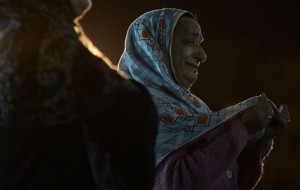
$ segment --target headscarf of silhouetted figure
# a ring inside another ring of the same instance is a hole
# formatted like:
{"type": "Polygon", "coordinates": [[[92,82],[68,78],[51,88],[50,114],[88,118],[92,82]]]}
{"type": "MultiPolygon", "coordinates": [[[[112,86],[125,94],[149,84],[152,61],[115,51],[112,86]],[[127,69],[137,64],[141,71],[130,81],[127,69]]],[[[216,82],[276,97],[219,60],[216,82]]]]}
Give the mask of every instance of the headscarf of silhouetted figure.
{"type": "MultiPolygon", "coordinates": [[[[77,43],[79,38],[78,33],[75,32],[73,20],[77,16],[74,12],[68,0],[53,0],[49,1],[39,0],[12,0],[3,2],[1,8],[1,41],[0,54],[1,58],[0,63],[1,70],[0,77],[0,87],[1,93],[0,97],[1,107],[1,125],[5,127],[32,127],[36,125],[45,126],[60,124],[64,124],[74,120],[78,114],[75,102],[77,97],[72,89],[74,88],[75,73],[80,70],[79,65],[74,63],[75,60],[80,60],[85,59],[80,55],[85,51],[80,43],[77,43]]],[[[83,61],[80,65],[87,66],[83,61]]]]}
{"type": "Polygon", "coordinates": [[[152,189],[154,135],[156,128],[156,113],[152,101],[147,92],[142,86],[132,81],[122,78],[106,64],[110,61],[96,49],[84,34],[79,24],[74,24],[78,15],[74,10],[69,0],[0,0],[0,131],[0,189],[96,189],[120,189],[124,188],[135,189],[152,189]]]}

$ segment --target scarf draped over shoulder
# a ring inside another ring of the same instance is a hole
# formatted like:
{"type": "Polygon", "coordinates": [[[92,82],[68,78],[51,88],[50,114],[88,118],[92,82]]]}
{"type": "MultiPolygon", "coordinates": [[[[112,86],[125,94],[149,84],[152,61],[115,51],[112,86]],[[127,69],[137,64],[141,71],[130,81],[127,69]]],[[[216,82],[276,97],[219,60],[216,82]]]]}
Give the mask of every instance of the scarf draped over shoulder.
{"type": "Polygon", "coordinates": [[[149,91],[156,106],[159,116],[159,125],[155,148],[156,166],[170,153],[186,144],[191,142],[211,130],[250,107],[256,104],[258,97],[254,97],[232,106],[217,112],[212,112],[204,102],[177,83],[173,76],[170,56],[172,37],[175,26],[180,17],[186,14],[193,16],[193,14],[184,10],[169,8],[165,8],[148,12],[142,15],[131,24],[127,32],[125,43],[125,49],[119,61],[118,67],[118,71],[126,76],[139,82],[145,86],[149,91]]]}

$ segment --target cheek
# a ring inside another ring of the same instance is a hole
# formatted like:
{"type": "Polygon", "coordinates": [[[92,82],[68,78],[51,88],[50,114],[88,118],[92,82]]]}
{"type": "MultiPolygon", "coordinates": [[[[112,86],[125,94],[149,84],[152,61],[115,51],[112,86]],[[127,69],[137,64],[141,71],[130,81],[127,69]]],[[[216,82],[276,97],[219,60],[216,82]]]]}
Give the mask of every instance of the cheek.
{"type": "Polygon", "coordinates": [[[186,62],[188,61],[189,57],[189,50],[186,48],[181,49],[178,53],[177,51],[177,59],[178,63],[177,64],[179,65],[177,65],[181,70],[182,71],[184,70],[186,66],[186,62]]]}
{"type": "Polygon", "coordinates": [[[174,44],[171,51],[172,55],[172,59],[173,67],[175,73],[174,74],[178,77],[182,77],[180,76],[184,75],[185,69],[185,60],[187,59],[189,52],[189,48],[187,48],[179,44],[174,44]]]}
{"type": "Polygon", "coordinates": [[[176,76],[180,75],[183,69],[183,66],[181,57],[175,50],[172,55],[172,62],[174,71],[176,76]]]}

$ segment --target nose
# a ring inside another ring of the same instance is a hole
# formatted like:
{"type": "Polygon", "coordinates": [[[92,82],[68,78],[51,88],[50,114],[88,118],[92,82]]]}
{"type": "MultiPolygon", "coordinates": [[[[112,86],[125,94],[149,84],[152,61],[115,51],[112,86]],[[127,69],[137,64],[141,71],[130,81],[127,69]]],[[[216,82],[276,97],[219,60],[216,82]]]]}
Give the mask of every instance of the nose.
{"type": "Polygon", "coordinates": [[[206,61],[207,57],[207,55],[201,46],[198,46],[195,51],[194,56],[194,57],[197,61],[198,62],[202,63],[206,61]]]}

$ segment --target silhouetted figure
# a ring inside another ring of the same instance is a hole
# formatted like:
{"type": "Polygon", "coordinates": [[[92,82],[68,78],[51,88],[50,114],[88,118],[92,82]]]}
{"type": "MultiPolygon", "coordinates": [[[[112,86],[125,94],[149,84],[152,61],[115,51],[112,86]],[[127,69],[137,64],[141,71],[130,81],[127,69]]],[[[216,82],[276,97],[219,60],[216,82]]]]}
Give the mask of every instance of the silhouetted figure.
{"type": "Polygon", "coordinates": [[[67,0],[0,0],[0,156],[0,189],[10,190],[83,189],[152,189],[154,161],[153,150],[156,131],[156,110],[148,93],[144,87],[133,81],[122,78],[115,71],[111,70],[101,58],[90,53],[83,43],[95,52],[99,52],[92,45],[84,35],[79,25],[75,27],[74,19],[89,8],[89,2],[84,0],[79,1],[67,0]]]}

